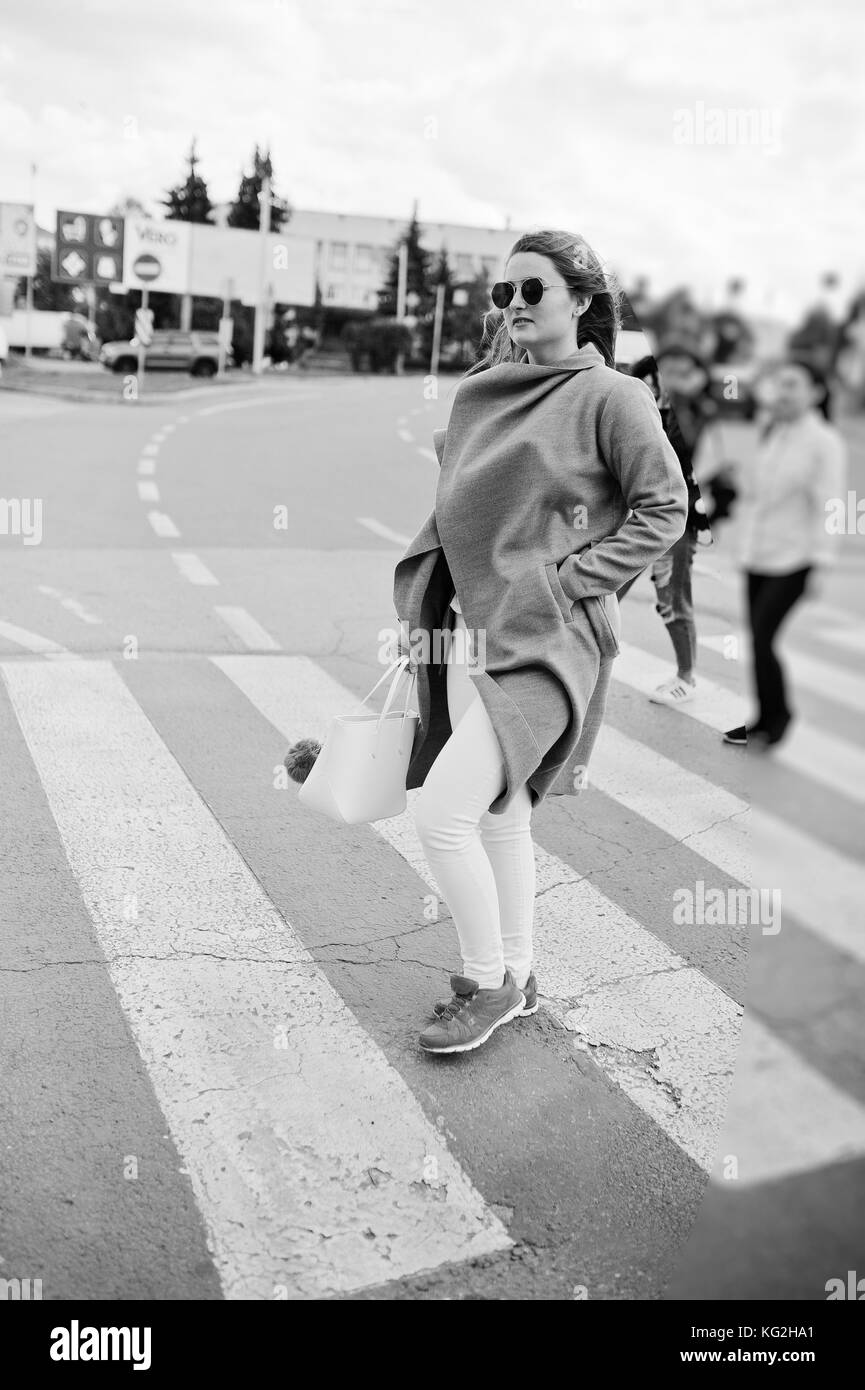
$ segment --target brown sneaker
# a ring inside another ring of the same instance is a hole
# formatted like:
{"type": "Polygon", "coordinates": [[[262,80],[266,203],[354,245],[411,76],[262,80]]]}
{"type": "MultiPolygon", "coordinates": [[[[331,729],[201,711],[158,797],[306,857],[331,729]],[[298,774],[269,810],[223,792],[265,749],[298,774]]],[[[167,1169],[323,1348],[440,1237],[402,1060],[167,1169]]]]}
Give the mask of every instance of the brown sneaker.
{"type": "Polygon", "coordinates": [[[437,1021],[422,1032],[419,1039],[421,1048],[430,1052],[447,1054],[471,1050],[484,1044],[499,1026],[522,1014],[526,995],[516,986],[512,973],[507,969],[502,986],[495,989],[482,989],[466,977],[452,977],[455,999],[454,1007],[447,1006],[437,1021]],[[460,991],[455,986],[455,980],[460,982],[460,991]]]}

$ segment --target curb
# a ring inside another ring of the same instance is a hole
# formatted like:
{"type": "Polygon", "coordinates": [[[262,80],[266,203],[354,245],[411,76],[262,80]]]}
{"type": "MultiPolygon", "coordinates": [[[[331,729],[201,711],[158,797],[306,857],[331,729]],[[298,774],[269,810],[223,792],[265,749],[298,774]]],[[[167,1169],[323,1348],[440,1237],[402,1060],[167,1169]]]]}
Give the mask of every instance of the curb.
{"type": "MultiPolygon", "coordinates": [[[[183,389],[173,392],[145,392],[135,400],[124,399],[120,390],[116,393],[105,391],[89,391],[85,388],[48,386],[35,382],[10,382],[4,379],[0,383],[0,399],[5,391],[79,403],[90,403],[130,407],[152,405],[163,405],[206,397],[224,397],[228,392],[241,394],[252,388],[272,390],[276,395],[289,384],[283,380],[257,379],[227,384],[223,387],[207,386],[183,389]]],[[[349,376],[354,374],[323,370],[318,372],[308,370],[302,377],[292,376],[292,383],[307,380],[349,376]]]]}

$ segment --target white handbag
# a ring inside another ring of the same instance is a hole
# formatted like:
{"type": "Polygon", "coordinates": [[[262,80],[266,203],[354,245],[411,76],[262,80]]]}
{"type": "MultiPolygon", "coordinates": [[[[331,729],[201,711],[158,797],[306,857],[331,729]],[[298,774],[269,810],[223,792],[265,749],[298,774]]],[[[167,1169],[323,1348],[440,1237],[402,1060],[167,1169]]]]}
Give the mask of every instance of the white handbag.
{"type": "Polygon", "coordinates": [[[381,713],[363,712],[332,717],[321,749],[299,792],[297,800],[345,825],[373,822],[400,815],[407,807],[406,780],[409,760],[419,718],[417,710],[409,710],[409,700],[416,684],[416,671],[411,672],[402,713],[391,709],[400,680],[410,661],[409,655],[402,655],[391,664],[360,704],[365,704],[388,676],[394,673],[381,713]]]}

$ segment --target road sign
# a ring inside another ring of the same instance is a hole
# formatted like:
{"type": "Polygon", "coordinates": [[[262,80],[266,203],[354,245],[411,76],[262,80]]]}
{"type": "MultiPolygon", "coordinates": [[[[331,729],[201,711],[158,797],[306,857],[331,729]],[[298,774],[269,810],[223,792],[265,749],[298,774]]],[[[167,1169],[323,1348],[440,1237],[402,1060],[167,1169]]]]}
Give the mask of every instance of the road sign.
{"type": "Polygon", "coordinates": [[[36,243],[35,220],[32,206],[12,203],[0,203],[0,275],[33,276],[36,272],[36,243]]]}
{"type": "Polygon", "coordinates": [[[157,256],[146,253],[137,257],[132,266],[133,274],[141,281],[148,284],[158,279],[162,272],[162,265],[157,256]]]}
{"type": "Polygon", "coordinates": [[[145,346],[152,344],[154,315],[152,310],[140,308],[135,313],[135,335],[137,340],[145,346]]]}
{"type": "Polygon", "coordinates": [[[79,285],[90,283],[106,287],[122,278],[124,231],[124,218],[119,216],[60,211],[57,215],[55,246],[52,262],[51,279],[62,283],[79,285]]]}

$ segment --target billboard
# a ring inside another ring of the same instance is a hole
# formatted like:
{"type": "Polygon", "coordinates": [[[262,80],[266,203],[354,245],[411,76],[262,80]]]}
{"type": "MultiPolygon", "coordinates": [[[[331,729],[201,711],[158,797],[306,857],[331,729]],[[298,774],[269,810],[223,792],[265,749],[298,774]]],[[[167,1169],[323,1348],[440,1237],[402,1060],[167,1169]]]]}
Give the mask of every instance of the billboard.
{"type": "Polygon", "coordinates": [[[122,283],[125,289],[148,287],[175,293],[238,299],[247,304],[255,304],[263,277],[272,302],[313,305],[315,289],[315,243],[311,238],[272,233],[268,235],[266,254],[262,265],[262,243],[259,231],[175,221],[159,221],[138,216],[127,216],[122,283]]]}
{"type": "Polygon", "coordinates": [[[123,260],[124,220],[121,216],[58,211],[51,275],[52,280],[71,285],[94,284],[106,286],[118,280],[123,260]]]}
{"type": "Polygon", "coordinates": [[[0,276],[34,276],[36,271],[36,230],[33,206],[16,203],[0,203],[0,276]]]}

